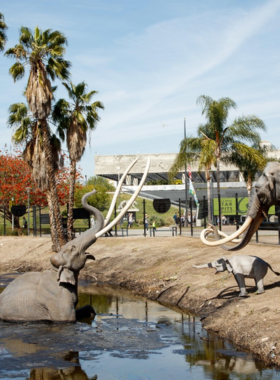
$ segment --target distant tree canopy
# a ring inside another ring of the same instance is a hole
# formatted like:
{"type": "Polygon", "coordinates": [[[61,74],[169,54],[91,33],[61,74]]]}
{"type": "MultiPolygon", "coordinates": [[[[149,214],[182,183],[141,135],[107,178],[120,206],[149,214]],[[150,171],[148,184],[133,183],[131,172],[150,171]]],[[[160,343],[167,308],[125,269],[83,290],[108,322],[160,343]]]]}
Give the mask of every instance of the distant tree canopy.
{"type": "Polygon", "coordinates": [[[94,189],[98,192],[92,196],[88,198],[87,202],[92,206],[95,207],[102,212],[103,211],[109,208],[111,198],[108,192],[114,191],[115,187],[105,178],[96,176],[97,177],[90,177],[87,183],[87,185],[80,188],[76,190],[75,195],[75,207],[82,207],[81,198],[87,193],[94,189]]]}
{"type": "Polygon", "coordinates": [[[114,185],[111,184],[108,179],[105,178],[100,176],[93,176],[89,178],[87,182],[87,185],[100,186],[106,187],[107,191],[115,191],[115,189],[114,185]]]}

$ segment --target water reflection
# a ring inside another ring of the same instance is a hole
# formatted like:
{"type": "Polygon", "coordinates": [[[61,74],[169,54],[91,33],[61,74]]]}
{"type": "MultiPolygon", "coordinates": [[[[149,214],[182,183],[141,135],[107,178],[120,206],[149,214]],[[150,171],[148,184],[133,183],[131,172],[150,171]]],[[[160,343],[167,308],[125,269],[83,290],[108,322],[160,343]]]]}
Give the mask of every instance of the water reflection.
{"type": "Polygon", "coordinates": [[[151,302],[118,289],[103,287],[83,286],[80,290],[79,307],[90,303],[97,311],[96,320],[74,325],[17,325],[1,324],[0,329],[0,378],[10,378],[40,380],[56,380],[60,379],[83,380],[104,379],[108,380],[123,379],[137,380],[193,379],[233,380],[238,379],[276,379],[278,374],[273,370],[264,367],[250,355],[235,349],[228,343],[202,329],[199,319],[191,315],[184,314],[178,309],[169,309],[158,303],[151,302]]]}
{"type": "Polygon", "coordinates": [[[76,366],[72,366],[68,368],[61,369],[51,368],[38,368],[30,370],[30,377],[26,380],[97,380],[99,376],[95,375],[92,377],[88,377],[85,371],[81,367],[79,361],[79,352],[68,352],[64,357],[65,360],[78,364],[76,366]]]}
{"type": "Polygon", "coordinates": [[[86,373],[82,369],[79,365],[78,367],[72,367],[64,369],[46,368],[33,369],[30,373],[30,377],[26,379],[29,380],[96,380],[98,379],[97,375],[96,375],[92,377],[88,377],[86,373]]]}

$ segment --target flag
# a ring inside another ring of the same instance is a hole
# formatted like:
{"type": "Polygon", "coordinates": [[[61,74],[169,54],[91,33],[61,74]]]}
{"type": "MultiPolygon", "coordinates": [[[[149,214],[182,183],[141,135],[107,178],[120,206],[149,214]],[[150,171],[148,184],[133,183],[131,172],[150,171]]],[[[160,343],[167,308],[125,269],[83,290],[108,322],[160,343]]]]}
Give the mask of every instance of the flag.
{"type": "Polygon", "coordinates": [[[193,195],[195,201],[197,206],[199,206],[199,204],[196,194],[195,190],[193,186],[192,180],[190,178],[189,180],[189,193],[193,195]]]}
{"type": "Polygon", "coordinates": [[[189,178],[192,180],[193,179],[192,176],[191,166],[189,164],[187,167],[189,178]]]}

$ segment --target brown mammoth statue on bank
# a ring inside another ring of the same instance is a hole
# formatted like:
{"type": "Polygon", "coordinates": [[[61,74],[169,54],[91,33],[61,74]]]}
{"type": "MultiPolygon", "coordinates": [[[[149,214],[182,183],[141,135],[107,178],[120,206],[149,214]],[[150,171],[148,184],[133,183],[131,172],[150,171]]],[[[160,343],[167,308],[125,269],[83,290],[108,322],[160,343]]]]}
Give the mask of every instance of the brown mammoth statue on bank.
{"type": "Polygon", "coordinates": [[[222,232],[215,229],[217,228],[211,226],[203,230],[200,235],[202,242],[210,246],[222,246],[223,249],[230,251],[236,251],[241,249],[249,243],[253,235],[258,229],[263,219],[267,217],[268,210],[272,206],[280,205],[280,163],[276,162],[269,162],[266,166],[262,174],[257,181],[251,195],[246,219],[241,228],[229,236],[226,235],[222,232]],[[212,233],[218,238],[216,241],[211,241],[207,240],[208,235],[212,233]],[[234,246],[225,246],[224,244],[230,242],[238,243],[234,246]],[[238,241],[234,240],[244,233],[244,236],[238,241]],[[219,235],[223,238],[219,239],[219,235]]]}
{"type": "Polygon", "coordinates": [[[46,270],[42,272],[32,272],[23,274],[10,283],[0,295],[0,320],[19,322],[29,321],[77,322],[76,320],[95,312],[90,306],[77,310],[75,309],[78,302],[78,278],[80,270],[83,268],[87,260],[94,260],[94,256],[90,255],[86,251],[97,239],[111,229],[125,214],[139,193],[147,176],[150,164],[150,160],[148,160],[144,174],[140,183],[137,189],[118,216],[110,223],[108,224],[114,208],[122,184],[128,173],[137,160],[135,160],[126,170],[120,180],[112,201],[107,217],[104,219],[101,212],[87,203],[87,198],[96,192],[95,190],[85,195],[82,200],[83,207],[95,216],[96,222],[94,226],[73,240],[64,245],[60,251],[52,255],[50,259],[52,266],[51,270],[46,270]]]}

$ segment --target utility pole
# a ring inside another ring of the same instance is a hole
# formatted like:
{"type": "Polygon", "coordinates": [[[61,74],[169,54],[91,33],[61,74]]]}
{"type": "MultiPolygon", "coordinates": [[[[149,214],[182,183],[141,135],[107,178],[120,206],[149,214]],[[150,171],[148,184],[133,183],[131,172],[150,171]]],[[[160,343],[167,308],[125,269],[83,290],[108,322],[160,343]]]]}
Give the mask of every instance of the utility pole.
{"type": "MultiPolygon", "coordinates": [[[[187,218],[187,192],[188,194],[187,185],[187,158],[186,156],[185,163],[185,225],[187,226],[188,221],[187,218]]],[[[186,118],[184,118],[184,139],[186,139],[186,118]]]]}

